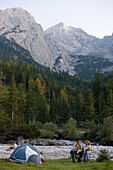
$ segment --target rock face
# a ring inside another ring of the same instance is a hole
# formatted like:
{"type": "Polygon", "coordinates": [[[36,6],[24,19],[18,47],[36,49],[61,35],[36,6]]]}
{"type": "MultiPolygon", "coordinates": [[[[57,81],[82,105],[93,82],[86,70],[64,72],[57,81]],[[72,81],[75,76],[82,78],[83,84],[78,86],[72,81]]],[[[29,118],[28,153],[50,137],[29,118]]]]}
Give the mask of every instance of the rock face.
{"type": "MultiPolygon", "coordinates": [[[[54,64],[57,71],[60,67],[61,68],[65,69],[62,67],[66,64],[63,64],[64,60],[68,62],[66,70],[72,75],[77,74],[81,77],[84,78],[84,73],[88,74],[91,73],[90,77],[95,73],[98,68],[104,73],[105,72],[111,71],[113,68],[113,35],[105,37],[102,39],[97,38],[91,35],[88,35],[86,32],[79,28],[75,28],[70,26],[69,27],[67,26],[63,23],[59,23],[45,31],[46,37],[48,34],[49,38],[51,36],[54,40],[55,38],[56,43],[60,45],[60,51],[63,51],[65,55],[62,56],[62,52],[60,58],[57,58],[57,59],[54,64]],[[67,58],[65,57],[64,56],[68,56],[67,58]]],[[[52,43],[51,45],[51,49],[53,49],[54,45],[52,43]]],[[[50,45],[50,42],[46,42],[50,45]]]]}
{"type": "Polygon", "coordinates": [[[112,36],[110,37],[105,37],[104,39],[100,39],[93,36],[89,35],[81,29],[80,28],[68,27],[63,23],[59,23],[45,31],[45,40],[51,50],[53,55],[52,60],[53,58],[52,67],[53,69],[59,71],[61,70],[68,71],[69,74],[73,75],[77,74],[82,78],[84,78],[93,77],[95,72],[99,68],[103,73],[107,71],[111,71],[113,67],[113,40],[112,36]],[[86,73],[87,77],[83,74],[86,73]],[[107,46],[106,44],[107,41],[107,46]]]}
{"type": "MultiPolygon", "coordinates": [[[[35,64],[39,66],[40,65],[36,62],[35,61],[30,54],[30,52],[24,48],[22,47],[14,41],[8,39],[3,36],[0,36],[0,59],[2,59],[4,61],[9,61],[9,59],[10,59],[17,62],[21,60],[26,62],[30,64],[35,64]]],[[[42,67],[41,64],[40,67],[42,67]]]]}
{"type": "Polygon", "coordinates": [[[100,56],[104,56],[107,58],[112,58],[113,60],[113,35],[111,36],[107,36],[102,39],[97,38],[91,35],[89,35],[84,31],[80,28],[75,28],[70,26],[66,26],[64,23],[60,23],[48,29],[45,33],[54,37],[57,43],[59,43],[63,49],[65,49],[69,54],[80,55],[89,55],[100,56]]]}
{"type": "Polygon", "coordinates": [[[93,36],[91,36],[85,33],[82,29],[78,28],[70,27],[66,26],[64,23],[60,23],[52,27],[47,30],[46,29],[46,34],[51,35],[52,35],[59,44],[69,53],[73,53],[77,55],[87,55],[91,52],[93,52],[97,51],[96,47],[94,47],[93,42],[93,41],[97,39],[93,36]]]}
{"type": "Polygon", "coordinates": [[[50,65],[51,53],[44,39],[44,32],[40,24],[36,23],[36,22],[32,16],[26,11],[20,8],[12,8],[1,11],[0,12],[0,35],[5,36],[6,38],[15,40],[16,42],[24,48],[30,51],[31,54],[34,60],[38,62],[43,65],[48,66],[50,65]]]}
{"type": "Polygon", "coordinates": [[[84,73],[86,75],[90,72],[95,75],[97,68],[102,69],[102,72],[111,71],[113,67],[113,35],[102,39],[97,38],[93,36],[87,34],[86,32],[79,28],[69,27],[64,24],[65,23],[60,23],[50,28],[44,32],[40,24],[38,24],[35,20],[31,15],[31,14],[21,8],[12,8],[0,11],[0,36],[6,37],[6,38],[14,41],[21,46],[29,51],[34,60],[40,64],[51,68],[56,71],[65,71],[72,75],[78,74],[84,78],[84,73]],[[88,67],[88,70],[84,72],[85,71],[88,67]],[[110,61],[106,60],[109,59],[110,61]]]}
{"type": "Polygon", "coordinates": [[[45,35],[45,40],[48,45],[48,46],[52,53],[51,62],[51,68],[56,71],[63,71],[68,72],[73,75],[77,73],[74,70],[74,65],[70,63],[72,63],[72,59],[70,55],[71,54],[68,54],[67,50],[60,45],[53,36],[46,34],[45,35]]]}
{"type": "Polygon", "coordinates": [[[106,57],[113,61],[113,32],[111,36],[106,36],[98,42],[98,47],[102,49],[103,49],[103,51],[106,57]]]}

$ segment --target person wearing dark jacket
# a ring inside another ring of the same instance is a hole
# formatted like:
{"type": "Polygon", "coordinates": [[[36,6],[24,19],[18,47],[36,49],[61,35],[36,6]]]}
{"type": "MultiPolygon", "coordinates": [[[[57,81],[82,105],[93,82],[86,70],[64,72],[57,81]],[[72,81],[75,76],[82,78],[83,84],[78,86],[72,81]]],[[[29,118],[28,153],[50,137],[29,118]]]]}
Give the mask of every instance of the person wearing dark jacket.
{"type": "Polygon", "coordinates": [[[79,140],[78,139],[77,144],[74,145],[71,150],[70,153],[72,157],[72,160],[75,164],[75,157],[78,157],[78,162],[81,162],[82,163],[81,159],[82,157],[83,151],[82,150],[81,141],[79,140]]]}

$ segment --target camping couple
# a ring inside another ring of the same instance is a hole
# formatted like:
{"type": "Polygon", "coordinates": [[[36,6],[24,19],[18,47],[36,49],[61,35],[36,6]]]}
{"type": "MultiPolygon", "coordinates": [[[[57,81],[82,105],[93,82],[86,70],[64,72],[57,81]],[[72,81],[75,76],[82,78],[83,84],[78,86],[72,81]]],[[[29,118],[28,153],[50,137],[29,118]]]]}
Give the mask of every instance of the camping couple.
{"type": "Polygon", "coordinates": [[[78,158],[78,162],[84,163],[81,161],[81,160],[83,153],[84,155],[84,162],[89,162],[90,161],[90,157],[89,154],[91,149],[91,145],[90,141],[86,140],[84,145],[82,147],[81,142],[79,139],[75,145],[74,143],[74,145],[70,152],[72,157],[72,160],[75,164],[75,158],[78,158]]]}

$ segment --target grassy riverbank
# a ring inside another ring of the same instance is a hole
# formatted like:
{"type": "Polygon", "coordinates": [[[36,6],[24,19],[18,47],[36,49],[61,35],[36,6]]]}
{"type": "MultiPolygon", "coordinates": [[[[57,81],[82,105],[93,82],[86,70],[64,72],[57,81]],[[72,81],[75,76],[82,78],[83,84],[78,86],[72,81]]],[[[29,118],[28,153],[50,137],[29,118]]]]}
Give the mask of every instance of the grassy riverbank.
{"type": "Polygon", "coordinates": [[[72,163],[70,159],[66,159],[52,160],[46,160],[46,162],[41,165],[37,165],[33,163],[20,164],[16,163],[12,163],[7,160],[9,159],[0,159],[0,170],[33,170],[37,169],[52,170],[54,169],[59,170],[92,170],[96,169],[101,170],[113,170],[113,161],[105,162],[99,162],[99,163],[95,161],[91,161],[88,163],[78,163],[78,162],[74,164],[75,163],[72,163]]]}

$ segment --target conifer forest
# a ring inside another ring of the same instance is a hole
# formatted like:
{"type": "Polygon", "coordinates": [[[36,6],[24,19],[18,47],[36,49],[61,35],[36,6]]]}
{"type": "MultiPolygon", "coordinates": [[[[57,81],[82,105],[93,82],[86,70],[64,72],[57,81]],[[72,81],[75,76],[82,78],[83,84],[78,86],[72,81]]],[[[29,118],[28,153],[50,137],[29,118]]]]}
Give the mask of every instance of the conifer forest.
{"type": "Polygon", "coordinates": [[[35,65],[31,65],[21,61],[17,63],[11,60],[7,62],[1,60],[0,63],[0,141],[2,142],[13,139],[14,140],[20,135],[24,136],[24,138],[37,138],[41,137],[48,138],[54,138],[56,134],[58,138],[58,136],[65,139],[70,139],[74,140],[79,139],[85,140],[86,138],[92,141],[96,141],[104,145],[105,144],[109,145],[113,144],[113,72],[109,73],[109,75],[102,75],[99,70],[93,80],[85,80],[81,79],[77,76],[72,76],[65,72],[59,72],[59,73],[51,71],[49,68],[45,68],[35,65]],[[83,134],[77,133],[79,129],[83,129],[86,132],[83,134]]]}

